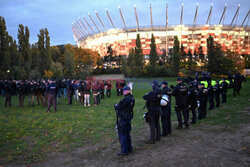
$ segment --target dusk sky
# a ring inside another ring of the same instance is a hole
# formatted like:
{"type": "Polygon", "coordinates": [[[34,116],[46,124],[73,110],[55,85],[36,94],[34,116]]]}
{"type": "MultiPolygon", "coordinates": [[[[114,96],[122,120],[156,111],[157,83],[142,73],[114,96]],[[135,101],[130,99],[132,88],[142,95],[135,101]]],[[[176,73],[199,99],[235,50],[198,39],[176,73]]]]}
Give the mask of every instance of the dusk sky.
{"type": "MultiPolygon", "coordinates": [[[[211,24],[218,24],[220,18],[224,8],[225,3],[228,3],[225,24],[230,24],[239,4],[241,4],[237,21],[237,24],[241,24],[250,7],[250,0],[170,0],[166,1],[160,0],[155,1],[151,0],[81,0],[5,0],[0,0],[0,16],[4,17],[7,25],[7,30],[12,37],[17,38],[18,25],[21,24],[28,27],[30,31],[30,44],[37,42],[37,35],[41,28],[48,28],[51,39],[51,45],[66,44],[68,43],[75,44],[72,31],[72,22],[77,20],[80,17],[85,16],[90,24],[91,22],[87,14],[89,13],[101,29],[102,27],[95,14],[95,10],[96,10],[106,26],[110,29],[112,27],[105,12],[105,8],[107,8],[116,27],[121,27],[121,19],[119,13],[118,6],[120,6],[122,10],[124,18],[128,27],[136,26],[136,23],[134,11],[134,5],[136,4],[139,22],[141,26],[150,25],[150,14],[149,10],[150,2],[152,5],[153,21],[154,25],[165,25],[166,19],[166,3],[168,3],[169,9],[169,25],[180,24],[181,4],[184,3],[184,9],[183,24],[192,24],[193,22],[196,5],[196,3],[199,3],[199,8],[198,13],[197,24],[205,24],[210,8],[212,2],[213,4],[213,10],[211,20],[211,24]]],[[[91,24],[94,29],[96,28],[91,24]]]]}

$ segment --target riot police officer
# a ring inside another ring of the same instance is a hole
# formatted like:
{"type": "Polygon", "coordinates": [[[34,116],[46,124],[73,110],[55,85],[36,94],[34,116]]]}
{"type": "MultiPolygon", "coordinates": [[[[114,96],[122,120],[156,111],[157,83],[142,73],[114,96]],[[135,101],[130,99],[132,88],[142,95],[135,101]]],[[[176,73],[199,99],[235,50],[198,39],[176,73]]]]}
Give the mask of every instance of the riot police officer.
{"type": "Polygon", "coordinates": [[[228,84],[225,80],[225,79],[224,77],[220,85],[222,99],[222,103],[226,103],[227,98],[227,94],[228,84]]]}
{"type": "Polygon", "coordinates": [[[162,131],[162,136],[168,136],[166,135],[171,134],[171,102],[172,88],[171,90],[168,86],[168,82],[164,81],[161,84],[162,91],[162,95],[166,95],[168,96],[168,100],[169,100],[167,105],[165,106],[161,106],[161,115],[162,131]]]}
{"type": "Polygon", "coordinates": [[[135,103],[134,97],[133,96],[130,92],[130,87],[126,86],[123,89],[124,98],[117,104],[116,103],[115,108],[117,116],[117,127],[119,139],[121,146],[121,152],[120,152],[116,155],[121,156],[126,156],[129,154],[127,153],[132,153],[133,150],[131,142],[131,138],[130,134],[131,130],[131,121],[133,117],[133,110],[135,103]]]}
{"type": "Polygon", "coordinates": [[[171,86],[174,90],[173,91],[173,96],[175,96],[176,104],[175,108],[177,116],[178,121],[178,125],[177,129],[182,129],[183,122],[182,121],[182,114],[184,118],[184,123],[186,128],[190,127],[189,126],[187,110],[187,98],[188,88],[186,84],[184,83],[180,77],[178,77],[177,80],[177,85],[175,87],[171,86]]]}
{"type": "Polygon", "coordinates": [[[198,86],[199,90],[197,95],[198,99],[198,119],[201,119],[206,118],[206,114],[207,100],[207,89],[205,88],[203,83],[199,83],[198,86]]]}
{"type": "Polygon", "coordinates": [[[146,100],[146,106],[148,110],[148,116],[149,116],[151,121],[149,122],[150,130],[150,137],[149,141],[145,142],[148,144],[154,144],[155,142],[155,140],[160,141],[160,122],[159,124],[160,111],[161,107],[160,106],[161,94],[161,90],[160,90],[158,81],[154,81],[150,84],[152,84],[152,89],[154,89],[142,97],[144,98],[142,99],[146,100]]]}
{"type": "Polygon", "coordinates": [[[189,119],[189,112],[191,109],[192,113],[192,119],[191,123],[194,124],[196,123],[196,116],[197,100],[197,89],[194,85],[194,81],[193,83],[192,81],[188,83],[189,88],[188,90],[187,101],[188,107],[187,111],[188,117],[189,119]]]}
{"type": "Polygon", "coordinates": [[[5,92],[5,106],[6,108],[8,103],[9,107],[13,106],[11,104],[11,94],[12,96],[11,87],[11,82],[6,80],[3,86],[3,88],[5,92]]]}
{"type": "Polygon", "coordinates": [[[220,90],[220,86],[218,81],[216,81],[216,84],[214,86],[214,93],[216,105],[216,107],[219,107],[220,105],[220,92],[221,94],[220,90]]]}
{"type": "Polygon", "coordinates": [[[208,96],[209,106],[209,110],[215,109],[214,108],[214,89],[211,83],[212,82],[208,82],[208,96]]]}

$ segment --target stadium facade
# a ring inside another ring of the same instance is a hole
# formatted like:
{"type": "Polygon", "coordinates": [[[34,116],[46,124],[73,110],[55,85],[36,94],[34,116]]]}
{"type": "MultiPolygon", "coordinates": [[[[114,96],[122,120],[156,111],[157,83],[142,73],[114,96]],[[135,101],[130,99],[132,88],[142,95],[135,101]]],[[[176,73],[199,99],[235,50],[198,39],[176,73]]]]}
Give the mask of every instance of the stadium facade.
{"type": "Polygon", "coordinates": [[[108,10],[106,9],[107,16],[113,28],[107,30],[106,26],[103,23],[97,12],[96,13],[97,20],[105,30],[102,32],[89,13],[89,21],[84,17],[77,20],[72,26],[73,35],[78,47],[95,50],[102,56],[106,55],[108,46],[112,45],[112,49],[116,51],[118,55],[128,55],[130,50],[136,46],[136,37],[139,32],[144,55],[148,55],[150,52],[151,34],[154,34],[156,41],[157,53],[162,54],[164,49],[168,51],[174,46],[174,36],[177,36],[180,42],[184,47],[185,52],[190,48],[193,52],[195,50],[200,46],[202,46],[205,54],[207,53],[207,45],[206,41],[210,34],[213,36],[215,41],[221,44],[223,49],[229,49],[237,52],[242,55],[250,55],[250,50],[249,46],[250,42],[250,27],[248,26],[249,14],[249,9],[241,25],[237,25],[237,21],[240,4],[238,7],[230,25],[224,25],[225,14],[227,9],[227,5],[226,3],[218,24],[214,25],[210,24],[213,6],[212,3],[205,25],[197,25],[198,5],[197,3],[193,24],[191,25],[183,25],[183,9],[184,5],[182,3],[180,25],[168,26],[168,5],[166,5],[166,22],[164,26],[153,26],[152,8],[150,7],[151,25],[146,27],[140,26],[137,15],[136,6],[134,6],[135,14],[137,25],[136,27],[127,27],[121,9],[119,9],[121,20],[123,24],[123,28],[116,28],[111,17],[110,16],[108,10]],[[91,21],[94,26],[89,25],[91,21]]]}

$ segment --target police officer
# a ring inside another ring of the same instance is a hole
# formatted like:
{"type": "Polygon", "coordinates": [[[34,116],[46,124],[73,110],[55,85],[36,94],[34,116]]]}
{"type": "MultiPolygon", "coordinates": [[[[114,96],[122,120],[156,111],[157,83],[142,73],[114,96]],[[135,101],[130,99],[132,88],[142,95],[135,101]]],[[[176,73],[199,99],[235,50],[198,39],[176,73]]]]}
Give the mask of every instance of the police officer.
{"type": "Polygon", "coordinates": [[[28,94],[28,102],[30,107],[30,105],[34,106],[34,100],[35,96],[34,98],[35,94],[35,88],[34,81],[30,81],[28,84],[27,88],[28,94]]]}
{"type": "Polygon", "coordinates": [[[116,103],[115,108],[117,116],[117,127],[119,139],[121,146],[121,151],[116,155],[121,156],[126,156],[129,154],[127,153],[132,153],[133,150],[131,142],[131,138],[130,134],[131,130],[131,121],[133,117],[133,110],[135,103],[134,97],[133,96],[130,92],[130,87],[126,86],[123,89],[124,98],[117,104],[116,103]]]}
{"type": "Polygon", "coordinates": [[[57,106],[56,97],[58,89],[58,88],[55,81],[53,79],[48,86],[46,92],[47,90],[48,100],[48,107],[47,112],[50,112],[50,109],[53,103],[54,112],[55,112],[57,111],[56,104],[57,106]]]}
{"type": "Polygon", "coordinates": [[[211,83],[212,82],[208,82],[208,96],[209,106],[209,110],[215,109],[214,108],[214,89],[211,83]]]}
{"type": "Polygon", "coordinates": [[[218,81],[216,81],[216,84],[214,86],[214,93],[216,105],[216,107],[219,107],[220,105],[220,92],[221,94],[220,90],[220,86],[218,81]]]}
{"type": "Polygon", "coordinates": [[[225,78],[223,78],[221,83],[220,86],[222,99],[222,103],[226,103],[227,98],[227,94],[228,84],[225,80],[225,78]]]}
{"type": "Polygon", "coordinates": [[[177,85],[175,87],[171,86],[174,90],[173,91],[173,96],[175,96],[176,104],[175,108],[177,116],[178,121],[178,125],[177,129],[182,129],[183,124],[182,119],[182,115],[183,115],[185,127],[188,128],[189,126],[188,118],[187,107],[187,98],[188,88],[186,84],[184,83],[180,77],[178,77],[177,80],[177,85]]]}
{"type": "Polygon", "coordinates": [[[191,109],[192,113],[192,119],[191,123],[194,124],[196,123],[196,116],[197,100],[197,92],[198,92],[196,87],[194,86],[194,82],[192,81],[191,80],[188,84],[189,88],[188,90],[187,101],[188,106],[187,113],[189,118],[189,112],[191,109]]]}
{"type": "Polygon", "coordinates": [[[199,83],[198,85],[198,89],[199,87],[197,98],[198,96],[198,119],[201,119],[206,118],[206,114],[207,100],[207,89],[205,88],[203,83],[199,83]]]}
{"type": "Polygon", "coordinates": [[[150,137],[149,141],[145,142],[148,144],[154,144],[155,142],[155,140],[160,141],[160,122],[159,124],[160,111],[161,107],[160,106],[161,94],[161,90],[160,90],[158,81],[154,81],[150,84],[152,84],[152,89],[154,89],[142,97],[144,98],[142,99],[146,100],[146,106],[148,110],[148,114],[150,118],[151,121],[149,122],[150,130],[150,137]]]}
{"type": "Polygon", "coordinates": [[[168,82],[164,81],[161,84],[162,91],[162,95],[167,95],[169,99],[168,104],[165,106],[161,106],[161,118],[162,128],[162,132],[161,136],[168,136],[166,135],[171,134],[171,102],[172,88],[171,90],[168,86],[168,82]]]}

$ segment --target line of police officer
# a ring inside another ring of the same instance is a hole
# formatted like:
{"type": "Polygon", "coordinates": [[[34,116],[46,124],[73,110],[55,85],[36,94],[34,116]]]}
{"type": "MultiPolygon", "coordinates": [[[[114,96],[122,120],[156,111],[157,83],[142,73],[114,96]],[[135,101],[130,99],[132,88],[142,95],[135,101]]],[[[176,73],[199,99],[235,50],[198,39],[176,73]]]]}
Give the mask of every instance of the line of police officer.
{"type": "MultiPolygon", "coordinates": [[[[227,90],[233,83],[229,81],[229,83],[223,78],[220,82],[212,80],[210,73],[202,73],[201,79],[197,74],[193,80],[191,77],[183,79],[179,77],[177,79],[177,85],[168,87],[168,83],[164,80],[160,85],[158,81],[151,82],[152,90],[143,96],[143,99],[146,100],[146,104],[144,108],[146,107],[148,111],[144,116],[145,121],[149,123],[150,131],[150,139],[145,143],[149,144],[153,144],[157,141],[161,141],[161,136],[166,136],[172,132],[171,124],[171,96],[175,96],[175,109],[177,117],[178,123],[177,129],[182,129],[184,124],[186,129],[189,128],[189,123],[193,124],[195,124],[197,119],[196,112],[196,108],[198,111],[198,119],[202,119],[206,118],[207,112],[207,104],[209,101],[209,110],[213,109],[220,106],[220,98],[222,98],[222,103],[226,103],[227,99],[227,90]],[[189,121],[189,114],[190,110],[192,113],[192,119],[190,123],[189,121]],[[162,125],[162,133],[160,127],[160,118],[162,125]],[[216,101],[216,105],[214,105],[214,100],[216,101]],[[182,121],[184,118],[184,122],[182,121]]],[[[122,156],[126,156],[133,151],[130,133],[131,131],[131,121],[133,117],[133,109],[135,104],[135,100],[131,92],[131,88],[129,86],[125,86],[123,90],[124,98],[119,103],[114,106],[117,116],[117,127],[119,139],[121,146],[121,151],[116,155],[122,156]]],[[[238,82],[237,79],[242,80],[242,77],[235,77],[233,82],[238,82]]]]}

